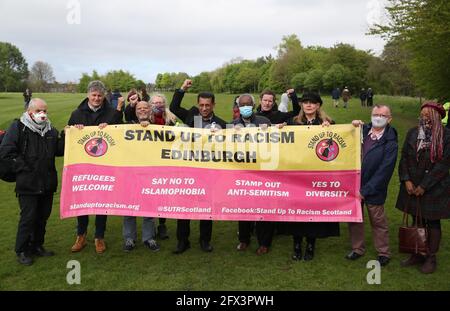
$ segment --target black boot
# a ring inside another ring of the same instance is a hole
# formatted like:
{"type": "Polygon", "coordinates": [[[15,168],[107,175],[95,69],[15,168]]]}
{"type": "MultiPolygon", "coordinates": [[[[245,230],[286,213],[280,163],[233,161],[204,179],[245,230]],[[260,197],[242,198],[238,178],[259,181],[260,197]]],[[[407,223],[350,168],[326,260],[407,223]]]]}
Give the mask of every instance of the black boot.
{"type": "Polygon", "coordinates": [[[24,252],[22,252],[17,254],[17,259],[20,264],[28,266],[33,264],[33,259],[28,255],[24,252]]]}
{"type": "Polygon", "coordinates": [[[305,261],[309,261],[313,259],[314,255],[315,247],[315,238],[307,238],[307,243],[304,258],[305,261]]]}
{"type": "Polygon", "coordinates": [[[293,239],[293,243],[294,247],[293,250],[293,254],[292,259],[298,261],[302,259],[302,251],[301,247],[302,241],[302,237],[298,237],[294,236],[293,239]]]}
{"type": "Polygon", "coordinates": [[[184,252],[190,248],[190,242],[187,240],[179,240],[176,248],[174,252],[172,253],[176,254],[180,254],[184,252]]]}
{"type": "Polygon", "coordinates": [[[200,240],[200,245],[201,249],[205,252],[211,252],[213,251],[213,247],[210,245],[209,241],[200,240]]]}
{"type": "Polygon", "coordinates": [[[158,231],[157,229],[158,234],[157,232],[158,237],[162,240],[168,239],[169,237],[167,233],[167,228],[165,224],[161,224],[159,225],[158,226],[158,231]]]}

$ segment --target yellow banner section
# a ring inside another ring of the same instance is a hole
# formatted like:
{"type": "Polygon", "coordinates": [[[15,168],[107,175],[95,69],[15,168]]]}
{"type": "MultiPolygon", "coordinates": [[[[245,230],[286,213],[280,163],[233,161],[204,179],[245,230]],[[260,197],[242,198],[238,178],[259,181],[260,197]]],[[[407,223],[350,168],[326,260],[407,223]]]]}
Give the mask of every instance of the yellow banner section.
{"type": "Polygon", "coordinates": [[[317,126],[287,126],[280,130],[272,126],[266,129],[255,128],[226,129],[213,132],[208,129],[198,129],[182,127],[172,127],[151,125],[144,127],[137,125],[110,125],[101,130],[97,127],[85,127],[82,131],[72,127],[66,134],[65,166],[77,163],[116,166],[154,166],[195,167],[199,168],[253,170],[320,171],[359,170],[361,149],[360,140],[360,129],[349,125],[335,125],[327,127],[317,126]]]}

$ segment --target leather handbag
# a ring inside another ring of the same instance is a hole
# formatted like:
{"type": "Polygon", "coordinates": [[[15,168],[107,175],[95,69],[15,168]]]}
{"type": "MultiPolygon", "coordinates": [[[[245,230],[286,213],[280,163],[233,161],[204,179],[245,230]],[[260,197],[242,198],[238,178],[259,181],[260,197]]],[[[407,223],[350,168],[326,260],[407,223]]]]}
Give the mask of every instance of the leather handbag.
{"type": "Polygon", "coordinates": [[[413,226],[409,226],[408,221],[408,216],[407,211],[409,204],[409,200],[404,210],[402,226],[399,229],[398,235],[399,243],[399,252],[404,253],[417,254],[426,255],[428,251],[428,233],[422,222],[421,209],[418,198],[415,216],[415,222],[413,226]]]}

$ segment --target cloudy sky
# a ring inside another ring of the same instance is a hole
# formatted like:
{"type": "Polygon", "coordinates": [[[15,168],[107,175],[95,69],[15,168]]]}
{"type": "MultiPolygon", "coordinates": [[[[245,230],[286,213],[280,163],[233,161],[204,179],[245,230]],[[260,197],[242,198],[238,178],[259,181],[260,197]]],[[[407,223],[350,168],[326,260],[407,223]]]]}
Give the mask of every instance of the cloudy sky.
{"type": "Polygon", "coordinates": [[[251,59],[272,54],[284,35],[297,34],[304,46],[317,45],[329,47],[339,42],[349,43],[360,49],[371,50],[378,54],[383,50],[383,41],[376,37],[365,35],[370,24],[382,18],[384,0],[191,0],[90,0],[0,0],[0,40],[12,43],[22,51],[30,67],[38,59],[51,64],[58,82],[77,81],[83,72],[92,72],[95,68],[101,75],[112,69],[125,69],[146,82],[153,82],[158,72],[186,72],[192,75],[217,68],[233,58],[239,57],[251,59]]]}

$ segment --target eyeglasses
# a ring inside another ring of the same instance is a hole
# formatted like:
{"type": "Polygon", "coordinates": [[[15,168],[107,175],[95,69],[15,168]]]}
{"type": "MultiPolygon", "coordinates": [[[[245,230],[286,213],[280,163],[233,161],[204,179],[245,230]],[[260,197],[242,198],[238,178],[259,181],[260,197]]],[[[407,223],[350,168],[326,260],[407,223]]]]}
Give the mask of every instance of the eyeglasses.
{"type": "Polygon", "coordinates": [[[372,117],[377,117],[390,118],[391,116],[390,115],[376,114],[372,114],[372,117]]]}

